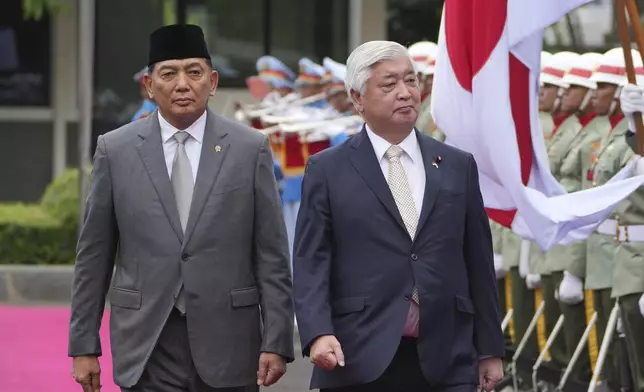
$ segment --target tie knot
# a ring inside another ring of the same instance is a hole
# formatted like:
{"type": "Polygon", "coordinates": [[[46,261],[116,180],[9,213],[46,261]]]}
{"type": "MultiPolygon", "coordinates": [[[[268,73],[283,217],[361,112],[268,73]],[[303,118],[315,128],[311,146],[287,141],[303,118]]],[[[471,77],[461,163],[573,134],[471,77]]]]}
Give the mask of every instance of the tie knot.
{"type": "Polygon", "coordinates": [[[387,150],[385,154],[388,159],[389,160],[393,160],[399,158],[404,152],[404,150],[400,147],[396,145],[391,145],[387,150]]]}
{"type": "Polygon", "coordinates": [[[184,131],[179,131],[174,134],[174,138],[176,139],[179,144],[184,144],[190,135],[190,134],[184,131]]]}

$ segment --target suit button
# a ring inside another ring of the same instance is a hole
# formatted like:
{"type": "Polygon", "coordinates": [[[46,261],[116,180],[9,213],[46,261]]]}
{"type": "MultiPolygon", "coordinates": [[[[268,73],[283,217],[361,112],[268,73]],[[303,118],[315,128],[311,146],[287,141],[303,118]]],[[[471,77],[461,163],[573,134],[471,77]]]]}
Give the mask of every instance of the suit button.
{"type": "Polygon", "coordinates": [[[181,259],[184,261],[186,261],[190,258],[189,257],[188,253],[184,253],[181,255],[181,259]]]}
{"type": "Polygon", "coordinates": [[[407,300],[410,300],[412,298],[408,295],[406,295],[403,297],[407,300]]]}
{"type": "Polygon", "coordinates": [[[418,257],[416,254],[411,254],[411,259],[415,261],[419,258],[418,257]]]}

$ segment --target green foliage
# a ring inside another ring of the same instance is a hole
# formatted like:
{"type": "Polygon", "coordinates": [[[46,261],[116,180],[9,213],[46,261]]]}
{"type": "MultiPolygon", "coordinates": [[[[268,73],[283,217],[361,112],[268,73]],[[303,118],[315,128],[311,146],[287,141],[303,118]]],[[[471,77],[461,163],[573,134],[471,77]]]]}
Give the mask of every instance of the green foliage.
{"type": "Polygon", "coordinates": [[[79,220],[79,171],[76,169],[68,169],[54,180],[46,189],[43,196],[40,204],[43,209],[52,216],[65,224],[77,225],[79,220]]]}
{"type": "Polygon", "coordinates": [[[74,262],[79,216],[79,177],[78,170],[70,169],[59,176],[47,187],[40,204],[35,205],[15,204],[0,204],[0,264],[69,264],[74,262]]]}
{"type": "Polygon", "coordinates": [[[40,20],[45,13],[54,13],[58,12],[68,6],[69,0],[22,0],[23,17],[27,20],[31,19],[36,20],[40,20]]]}

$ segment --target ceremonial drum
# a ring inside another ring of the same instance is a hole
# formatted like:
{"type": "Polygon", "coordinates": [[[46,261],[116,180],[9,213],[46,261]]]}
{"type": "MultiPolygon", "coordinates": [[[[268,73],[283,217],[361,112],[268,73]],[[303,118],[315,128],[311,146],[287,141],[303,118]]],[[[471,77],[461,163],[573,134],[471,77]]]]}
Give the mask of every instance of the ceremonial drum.
{"type": "Polygon", "coordinates": [[[303,174],[309,157],[314,154],[330,147],[330,140],[313,138],[301,135],[299,132],[282,132],[273,134],[281,143],[277,145],[280,150],[279,156],[282,169],[285,176],[294,176],[303,174]]]}

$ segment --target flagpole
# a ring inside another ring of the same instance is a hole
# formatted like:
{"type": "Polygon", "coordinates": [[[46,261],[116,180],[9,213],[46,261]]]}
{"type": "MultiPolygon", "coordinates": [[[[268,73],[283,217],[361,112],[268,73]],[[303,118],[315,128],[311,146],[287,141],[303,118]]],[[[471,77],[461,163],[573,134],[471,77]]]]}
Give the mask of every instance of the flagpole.
{"type": "MultiPolygon", "coordinates": [[[[641,25],[639,17],[639,12],[636,5],[633,0],[615,0],[615,10],[617,22],[617,26],[623,50],[628,80],[629,84],[637,85],[637,81],[632,57],[630,33],[628,27],[626,15],[628,9],[629,18],[633,27],[635,39],[643,61],[644,63],[644,54],[640,51],[644,49],[644,32],[641,25]]],[[[640,113],[634,113],[635,128],[639,155],[644,154],[644,124],[640,113]]]]}

